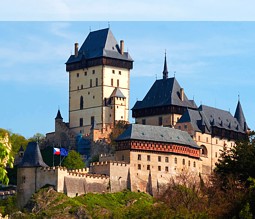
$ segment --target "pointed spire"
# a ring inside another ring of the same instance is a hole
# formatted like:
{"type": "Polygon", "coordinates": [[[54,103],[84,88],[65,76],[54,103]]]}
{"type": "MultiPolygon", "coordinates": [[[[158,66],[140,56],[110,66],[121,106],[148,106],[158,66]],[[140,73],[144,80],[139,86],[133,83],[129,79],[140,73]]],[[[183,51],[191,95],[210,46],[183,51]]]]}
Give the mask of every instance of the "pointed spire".
{"type": "Polygon", "coordinates": [[[246,120],[244,116],[244,115],[240,101],[240,98],[238,94],[238,102],[235,113],[234,117],[236,118],[239,123],[241,128],[243,129],[241,130],[247,131],[247,127],[246,120]]]}
{"type": "Polygon", "coordinates": [[[58,109],[57,115],[55,119],[63,119],[60,112],[60,109],[58,109]]]}
{"type": "Polygon", "coordinates": [[[168,71],[167,66],[166,55],[166,51],[165,53],[165,57],[164,66],[163,75],[163,79],[167,79],[168,77],[168,71]]]}

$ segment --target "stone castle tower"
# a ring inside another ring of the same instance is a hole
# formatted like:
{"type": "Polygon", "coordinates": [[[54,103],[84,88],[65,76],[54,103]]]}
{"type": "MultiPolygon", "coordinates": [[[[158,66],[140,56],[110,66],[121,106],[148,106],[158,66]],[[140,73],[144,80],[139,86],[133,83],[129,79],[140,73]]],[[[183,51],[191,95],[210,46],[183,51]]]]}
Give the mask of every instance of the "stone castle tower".
{"type": "Polygon", "coordinates": [[[78,43],[75,43],[74,51],[74,55],[71,55],[66,63],[66,71],[69,72],[69,126],[70,130],[77,134],[80,133],[85,135],[91,133],[91,129],[97,129],[102,137],[107,136],[116,122],[120,120],[128,121],[130,82],[130,71],[133,67],[133,61],[128,52],[124,52],[124,42],[122,39],[119,45],[109,28],[108,28],[90,32],[80,49],[78,47],[78,43]]]}

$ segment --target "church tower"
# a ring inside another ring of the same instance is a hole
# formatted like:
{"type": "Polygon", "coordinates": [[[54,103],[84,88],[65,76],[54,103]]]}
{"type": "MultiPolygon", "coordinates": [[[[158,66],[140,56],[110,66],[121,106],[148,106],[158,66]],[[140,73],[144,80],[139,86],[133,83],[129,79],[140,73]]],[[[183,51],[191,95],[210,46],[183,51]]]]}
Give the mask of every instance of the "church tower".
{"type": "Polygon", "coordinates": [[[122,39],[119,45],[109,28],[108,28],[90,32],[80,49],[78,47],[78,43],[75,43],[74,51],[74,55],[71,55],[66,63],[66,71],[69,72],[69,128],[76,133],[88,134],[90,132],[91,126],[96,124],[97,127],[102,134],[102,136],[107,136],[113,127],[116,121],[121,120],[128,121],[129,100],[130,82],[130,71],[133,67],[133,61],[128,52],[124,52],[124,42],[122,39]]]}

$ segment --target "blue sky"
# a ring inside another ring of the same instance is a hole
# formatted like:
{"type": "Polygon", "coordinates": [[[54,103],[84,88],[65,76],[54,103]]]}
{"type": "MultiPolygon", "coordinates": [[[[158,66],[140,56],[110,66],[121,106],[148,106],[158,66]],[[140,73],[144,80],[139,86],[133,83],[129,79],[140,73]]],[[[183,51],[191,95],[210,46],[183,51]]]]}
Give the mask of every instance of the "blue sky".
{"type": "MultiPolygon", "coordinates": [[[[239,93],[242,106],[249,126],[254,130],[254,114],[255,106],[254,102],[255,68],[255,22],[233,22],[191,21],[187,22],[175,21],[149,21],[145,22],[121,21],[111,21],[110,27],[117,40],[123,39],[125,43],[125,49],[128,50],[134,60],[134,68],[131,72],[131,96],[130,105],[131,109],[136,100],[141,100],[156,79],[162,77],[164,54],[166,49],[168,63],[169,77],[175,76],[184,89],[187,96],[191,99],[195,99],[197,105],[203,104],[230,111],[234,115],[239,93]]],[[[91,21],[73,22],[33,22],[29,21],[19,22],[9,22],[1,21],[0,26],[0,76],[1,106],[0,110],[1,120],[0,127],[5,128],[28,137],[38,132],[45,134],[54,130],[54,120],[59,106],[65,121],[68,121],[68,74],[65,70],[65,62],[73,51],[73,45],[76,41],[81,45],[90,31],[108,27],[108,22],[91,21]]],[[[130,118],[131,122],[135,121],[130,118]]]]}

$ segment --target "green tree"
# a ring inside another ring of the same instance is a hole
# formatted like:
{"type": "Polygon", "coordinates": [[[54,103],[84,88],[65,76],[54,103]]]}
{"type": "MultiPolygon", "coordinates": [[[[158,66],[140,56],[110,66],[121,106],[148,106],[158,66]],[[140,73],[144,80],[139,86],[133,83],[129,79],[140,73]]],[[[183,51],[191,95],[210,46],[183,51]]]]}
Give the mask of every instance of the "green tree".
{"type": "Polygon", "coordinates": [[[64,160],[62,164],[62,166],[66,167],[68,169],[80,169],[85,167],[85,164],[82,159],[81,155],[77,152],[73,150],[72,150],[70,151],[69,151],[68,155],[64,160]]]}
{"type": "Polygon", "coordinates": [[[45,140],[45,135],[41,134],[42,133],[37,133],[32,136],[34,137],[31,137],[27,140],[30,142],[37,142],[41,143],[42,142],[45,140]]]}
{"type": "Polygon", "coordinates": [[[12,148],[11,144],[9,140],[9,135],[6,131],[5,134],[1,133],[0,134],[0,180],[3,184],[7,185],[9,182],[9,180],[7,174],[6,168],[7,166],[11,168],[13,167],[13,164],[14,160],[12,155],[11,157],[11,148],[12,148]]]}
{"type": "Polygon", "coordinates": [[[224,149],[220,159],[219,160],[217,164],[216,162],[216,168],[215,170],[216,174],[220,176],[222,180],[225,180],[230,176],[242,182],[246,182],[249,177],[255,178],[255,142],[254,138],[255,134],[254,132],[250,132],[249,138],[244,139],[240,141],[236,142],[236,145],[229,149],[225,148],[224,149]]]}
{"type": "Polygon", "coordinates": [[[110,144],[115,147],[117,144],[115,140],[118,136],[122,134],[127,128],[129,124],[127,123],[129,122],[123,121],[117,121],[113,129],[112,128],[112,132],[111,132],[109,137],[110,139],[110,144]]]}

